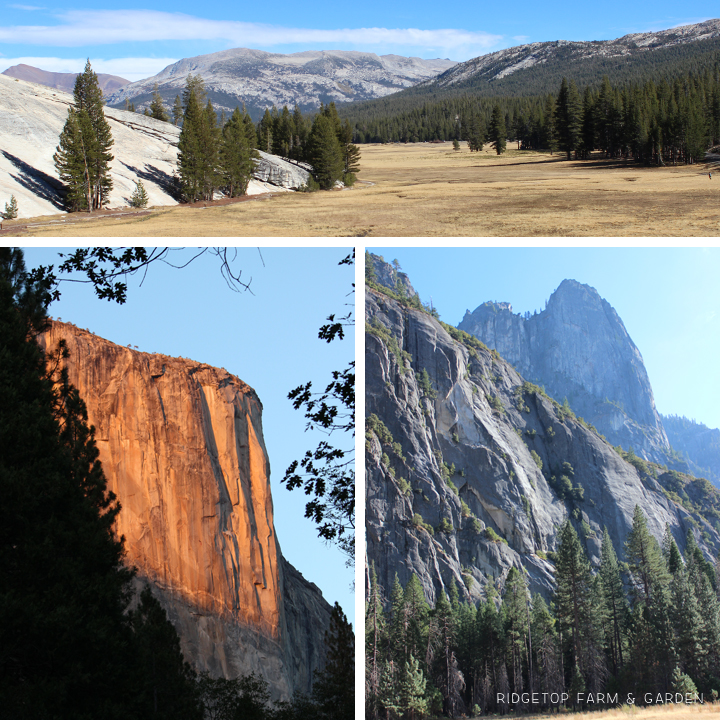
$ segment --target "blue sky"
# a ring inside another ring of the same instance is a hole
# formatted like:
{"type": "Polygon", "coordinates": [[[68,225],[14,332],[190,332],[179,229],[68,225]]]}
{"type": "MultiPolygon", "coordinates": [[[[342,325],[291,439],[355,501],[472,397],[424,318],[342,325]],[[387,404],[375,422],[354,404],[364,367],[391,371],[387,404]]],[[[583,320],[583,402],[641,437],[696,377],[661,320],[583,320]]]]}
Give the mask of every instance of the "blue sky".
{"type": "Polygon", "coordinates": [[[614,307],[642,355],[654,393],[656,407],[660,413],[683,415],[714,428],[720,427],[720,381],[716,370],[720,349],[720,248],[400,248],[376,249],[389,262],[396,258],[424,302],[431,300],[445,322],[456,325],[462,320],[466,309],[472,311],[484,301],[510,301],[515,313],[541,311],[552,293],[566,277],[590,285],[614,307]]]}
{"type": "Polygon", "coordinates": [[[529,42],[555,40],[600,40],[698,22],[719,16],[717,6],[707,0],[692,0],[681,5],[665,0],[628,3],[617,0],[590,4],[553,0],[541,3],[521,0],[509,6],[499,3],[480,4],[463,0],[444,7],[431,0],[401,0],[391,3],[380,0],[368,0],[362,3],[300,3],[290,0],[278,0],[272,3],[191,3],[186,0],[155,0],[150,4],[129,0],[119,3],[102,0],[91,4],[4,3],[0,31],[0,72],[20,62],[56,72],[80,72],[89,56],[96,72],[115,74],[134,81],[153,75],[178,59],[240,46],[284,53],[303,50],[332,49],[357,50],[432,58],[441,57],[461,61],[497,50],[529,42]]]}
{"type": "MultiPolygon", "coordinates": [[[[336,264],[350,251],[343,248],[288,248],[266,247],[259,252],[257,248],[239,248],[234,268],[243,269],[242,280],[251,279],[252,294],[234,294],[222,279],[216,258],[202,257],[183,270],[157,264],[150,269],[141,287],[138,275],[128,280],[128,302],[121,306],[97,299],[87,285],[61,284],[62,299],[50,307],[51,314],[121,345],[134,344],[141,351],[181,356],[227,369],[255,389],[263,405],[263,429],[270,462],[276,531],[283,554],[309,580],[318,585],[329,602],[339,601],[351,621],[354,617],[353,570],[344,567],[344,556],[318,539],[314,524],[304,518],[305,496],[300,489],[290,492],[279,482],[290,462],[316,446],[325,435],[306,433],[303,413],[294,410],[286,395],[292,388],[311,380],[316,389],[323,389],[330,379],[331,370],[344,368],[354,356],[354,334],[352,329],[345,339],[329,344],[316,338],[318,330],[330,313],[342,313],[354,297],[350,294],[355,268],[336,264]]],[[[58,263],[59,248],[25,249],[27,267],[58,263]]],[[[189,250],[176,256],[189,260],[189,250]]]]}

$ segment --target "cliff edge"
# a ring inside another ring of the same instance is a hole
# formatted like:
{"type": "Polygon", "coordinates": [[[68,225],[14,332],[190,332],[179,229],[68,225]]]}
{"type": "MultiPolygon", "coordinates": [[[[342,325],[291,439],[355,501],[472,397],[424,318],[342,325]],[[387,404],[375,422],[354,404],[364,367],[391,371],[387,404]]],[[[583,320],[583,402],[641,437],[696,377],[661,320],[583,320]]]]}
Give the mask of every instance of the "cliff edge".
{"type": "Polygon", "coordinates": [[[329,625],[330,607],[317,587],[307,581],[283,559],[274,529],[269,463],[262,433],[262,405],[254,390],[229,372],[190,360],[140,352],[110,342],[69,324],[54,321],[40,344],[53,349],[63,339],[68,346],[70,382],[77,387],[86,404],[110,490],[116,494],[122,506],[116,530],[125,537],[126,563],[137,568],[139,578],[149,582],[179,633],[184,654],[197,670],[229,678],[254,671],[268,681],[274,698],[287,699],[296,691],[309,692],[313,674],[324,662],[323,637],[329,625]]]}

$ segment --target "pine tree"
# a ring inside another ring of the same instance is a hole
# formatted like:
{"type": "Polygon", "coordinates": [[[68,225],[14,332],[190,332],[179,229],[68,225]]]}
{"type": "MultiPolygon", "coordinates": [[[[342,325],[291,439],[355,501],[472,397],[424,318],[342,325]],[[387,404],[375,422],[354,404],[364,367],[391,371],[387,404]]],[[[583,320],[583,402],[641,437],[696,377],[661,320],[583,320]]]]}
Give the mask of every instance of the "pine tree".
{"type": "Polygon", "coordinates": [[[176,95],[172,110],[173,122],[175,126],[178,126],[183,117],[184,112],[182,103],[179,95],[176,95]]]}
{"type": "Polygon", "coordinates": [[[574,667],[579,666],[581,671],[586,671],[587,649],[587,637],[590,621],[591,573],[587,558],[571,522],[567,520],[560,529],[556,568],[556,582],[555,601],[557,609],[557,618],[567,644],[570,663],[567,669],[574,673],[574,667]]]}
{"type": "Polygon", "coordinates": [[[566,152],[567,160],[571,159],[571,154],[578,149],[581,139],[582,117],[582,105],[574,80],[569,82],[563,78],[557,100],[556,111],[558,134],[558,144],[560,149],[566,152]]]}
{"type": "Polygon", "coordinates": [[[558,145],[556,102],[553,95],[548,95],[545,102],[543,121],[541,136],[541,145],[548,148],[551,154],[557,149],[558,145]]]}
{"type": "Polygon", "coordinates": [[[485,132],[481,118],[475,112],[471,116],[468,126],[466,128],[466,138],[470,152],[481,151],[485,141],[485,132]]]}
{"type": "Polygon", "coordinates": [[[528,641],[529,637],[527,588],[524,577],[516,568],[512,566],[506,579],[503,604],[505,611],[506,632],[507,644],[510,655],[510,663],[512,670],[510,675],[514,692],[522,692],[524,688],[523,679],[524,667],[529,667],[529,648],[528,641]]]}
{"type": "Polygon", "coordinates": [[[112,184],[110,166],[113,156],[110,152],[113,141],[109,125],[104,114],[102,92],[88,59],[84,72],[77,76],[74,91],[74,105],[69,109],[67,121],[60,137],[60,143],[54,156],[55,165],[62,181],[66,184],[66,203],[71,210],[85,209],[89,211],[99,209],[108,203],[112,184]]]}
{"type": "Polygon", "coordinates": [[[336,601],[331,614],[330,627],[324,640],[328,648],[326,664],[322,672],[316,674],[313,686],[312,698],[317,703],[320,717],[336,720],[354,720],[355,712],[354,692],[355,676],[354,668],[355,642],[353,630],[345,615],[336,601]]]}
{"type": "Polygon", "coordinates": [[[99,209],[109,201],[109,194],[112,188],[109,164],[114,158],[109,149],[114,143],[108,122],[105,117],[103,108],[104,104],[102,91],[99,86],[98,80],[88,60],[84,72],[76,78],[74,93],[75,106],[80,114],[86,112],[90,121],[91,133],[85,144],[91,174],[92,188],[92,209],[99,209]]]}
{"type": "Polygon", "coordinates": [[[216,124],[216,115],[209,100],[203,110],[201,103],[205,96],[204,85],[201,77],[189,75],[183,95],[185,106],[183,122],[178,145],[178,171],[183,197],[189,202],[200,200],[212,200],[214,192],[219,180],[218,172],[219,158],[219,134],[216,124]]]}
{"type": "Polygon", "coordinates": [[[271,153],[273,142],[273,119],[269,110],[266,108],[265,112],[258,124],[257,131],[258,149],[264,152],[271,153]]]}
{"type": "Polygon", "coordinates": [[[195,720],[202,720],[203,716],[195,688],[195,673],[184,659],[180,647],[178,635],[160,604],[147,586],[141,593],[138,606],[128,616],[133,631],[134,667],[135,679],[133,699],[139,716],[163,720],[175,720],[181,718],[191,718],[195,720]]]}
{"type": "Polygon", "coordinates": [[[494,107],[488,132],[488,139],[498,155],[502,154],[506,148],[507,132],[504,114],[499,104],[494,107]]]}
{"type": "Polygon", "coordinates": [[[444,592],[440,590],[431,623],[430,636],[428,640],[428,666],[434,670],[435,682],[443,697],[443,711],[452,718],[465,709],[461,694],[465,686],[463,674],[460,672],[454,651],[455,633],[455,626],[452,608],[444,592]]]}
{"type": "Polygon", "coordinates": [[[230,197],[236,197],[246,194],[248,185],[254,170],[254,159],[259,157],[252,137],[248,137],[247,131],[248,127],[239,109],[237,107],[230,119],[223,128],[220,152],[222,183],[230,197]]]}
{"type": "Polygon", "coordinates": [[[693,698],[697,691],[697,687],[691,678],[680,670],[679,666],[676,666],[672,673],[671,686],[672,693],[678,693],[684,696],[688,695],[693,698]]]}
{"type": "Polygon", "coordinates": [[[384,651],[384,643],[387,627],[380,588],[373,563],[370,569],[370,577],[369,596],[366,604],[365,623],[366,691],[366,713],[371,717],[376,719],[379,715],[380,688],[384,651]]]}
{"type": "Polygon", "coordinates": [[[533,597],[532,608],[532,626],[533,646],[536,658],[535,662],[537,681],[536,689],[541,692],[549,694],[555,693],[560,694],[564,691],[565,687],[562,669],[562,662],[555,620],[552,616],[542,596],[538,594],[533,597]]]}
{"type": "Polygon", "coordinates": [[[360,151],[357,145],[352,143],[353,135],[352,128],[346,119],[340,130],[338,138],[341,148],[343,163],[343,183],[347,186],[353,185],[360,168],[359,162],[360,158],[360,151]]]}
{"type": "Polygon", "coordinates": [[[344,166],[342,152],[332,120],[325,114],[321,113],[316,116],[308,141],[308,160],[313,168],[313,176],[322,189],[331,189],[336,182],[342,178],[344,166]]]}
{"type": "Polygon", "coordinates": [[[147,207],[149,199],[141,179],[138,179],[135,183],[135,189],[130,199],[130,206],[136,208],[143,208],[147,207]]]}
{"type": "Polygon", "coordinates": [[[598,574],[600,580],[603,600],[607,622],[605,636],[606,651],[611,665],[613,674],[617,675],[624,665],[624,655],[627,644],[626,633],[629,611],[625,597],[623,584],[614,547],[608,531],[604,528],[601,550],[601,562],[598,574]]]}
{"type": "Polygon", "coordinates": [[[158,83],[154,84],[153,96],[150,108],[150,116],[164,122],[169,122],[169,116],[164,107],[162,99],[160,95],[158,83]]]}
{"type": "Polygon", "coordinates": [[[633,525],[625,544],[625,552],[631,575],[633,592],[637,602],[647,607],[652,608],[655,597],[668,582],[668,572],[661,551],[656,539],[651,535],[647,527],[647,521],[640,507],[636,505],[633,518],[633,525]]]}
{"type": "Polygon", "coordinates": [[[5,202],[5,208],[4,212],[0,214],[0,218],[9,220],[17,218],[18,214],[18,206],[17,201],[14,195],[12,195],[9,203],[5,202]]]}
{"type": "Polygon", "coordinates": [[[399,681],[398,694],[399,698],[398,709],[411,720],[426,715],[428,708],[428,701],[425,696],[427,681],[417,659],[411,655],[404,668],[399,681]]]}
{"type": "MultiPolygon", "coordinates": [[[[0,634],[4,651],[0,655],[0,702],[7,717],[40,718],[119,717],[129,706],[126,668],[132,664],[127,652],[130,635],[125,616],[131,572],[122,566],[123,544],[112,533],[119,507],[113,494],[108,492],[86,411],[76,391],[67,382],[67,371],[61,371],[51,380],[46,375],[45,358],[34,338],[45,325],[50,288],[26,272],[20,250],[0,247],[0,334],[4,340],[0,368],[0,515],[0,634]]],[[[61,347],[54,358],[62,367],[65,357],[61,347]]]]}
{"type": "Polygon", "coordinates": [[[68,117],[60,136],[60,141],[53,158],[61,180],[65,186],[65,205],[71,211],[92,208],[92,193],[88,155],[85,148],[85,139],[90,135],[89,119],[86,113],[77,113],[74,107],[69,107],[68,117]]]}

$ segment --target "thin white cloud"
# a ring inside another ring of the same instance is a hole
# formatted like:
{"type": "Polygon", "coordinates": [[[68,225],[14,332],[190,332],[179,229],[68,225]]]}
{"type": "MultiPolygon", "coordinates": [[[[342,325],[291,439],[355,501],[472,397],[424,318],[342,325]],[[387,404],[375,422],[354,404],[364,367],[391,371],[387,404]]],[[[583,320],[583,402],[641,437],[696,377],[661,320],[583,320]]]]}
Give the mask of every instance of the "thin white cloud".
{"type": "Polygon", "coordinates": [[[20,4],[11,4],[6,7],[14,9],[26,11],[34,11],[45,10],[45,7],[35,6],[20,4]]]}
{"type": "Polygon", "coordinates": [[[502,36],[458,29],[366,28],[323,29],[293,28],[264,24],[204,19],[180,13],[170,13],[148,10],[100,10],[96,11],[69,11],[59,15],[60,24],[52,26],[17,26],[0,28],[0,42],[61,47],[136,42],[204,40],[231,42],[234,46],[263,47],[291,44],[326,46],[330,44],[346,44],[370,49],[374,46],[425,48],[444,54],[465,55],[469,53],[480,54],[500,44],[502,36]]]}
{"type": "MultiPolygon", "coordinates": [[[[147,78],[157,74],[167,66],[176,62],[180,58],[154,58],[134,57],[110,59],[91,58],[90,59],[93,70],[97,73],[104,73],[119,76],[131,81],[135,81],[147,78]]],[[[50,72],[69,73],[75,73],[82,72],[88,58],[25,57],[6,58],[0,64],[0,73],[13,65],[24,64],[50,72]]]]}

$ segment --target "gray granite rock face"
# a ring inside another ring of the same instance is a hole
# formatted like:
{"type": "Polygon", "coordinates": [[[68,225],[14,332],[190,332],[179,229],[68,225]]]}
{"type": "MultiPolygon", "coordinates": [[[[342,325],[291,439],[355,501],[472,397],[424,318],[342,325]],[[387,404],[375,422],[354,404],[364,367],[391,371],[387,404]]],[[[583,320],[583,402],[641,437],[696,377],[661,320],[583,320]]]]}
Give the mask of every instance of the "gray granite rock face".
{"type": "Polygon", "coordinates": [[[689,472],[698,477],[704,477],[720,488],[720,429],[712,429],[703,424],[683,417],[673,416],[661,416],[668,438],[673,449],[679,453],[689,466],[689,472]]]}
{"type": "Polygon", "coordinates": [[[574,412],[593,424],[614,444],[633,449],[646,459],[665,463],[670,446],[654,403],[652,390],[641,355],[614,309],[592,287],[565,279],[550,298],[545,310],[528,318],[513,313],[509,303],[483,303],[472,314],[468,311],[458,327],[478,338],[489,347],[496,350],[526,378],[544,386],[549,395],[561,402],[566,398],[574,412]]]}
{"type": "Polygon", "coordinates": [[[399,283],[408,297],[413,297],[416,293],[411,283],[407,274],[395,268],[390,262],[386,262],[383,257],[372,254],[368,254],[366,262],[370,262],[374,276],[375,282],[396,292],[399,283]]]}
{"type": "Polygon", "coordinates": [[[260,159],[256,161],[256,165],[254,173],[254,178],[272,185],[289,189],[296,190],[307,184],[309,176],[309,165],[290,162],[259,150],[260,159]]]}
{"type": "MultiPolygon", "coordinates": [[[[477,601],[490,579],[501,587],[511,566],[525,567],[531,590],[549,595],[554,585],[553,565],[544,556],[556,548],[558,528],[571,512],[572,504],[559,498],[551,486],[551,477],[565,472],[563,462],[572,466],[572,481],[585,489],[574,522],[592,562],[598,565],[603,530],[606,526],[621,559],[636,504],[645,512],[651,532],[660,540],[667,523],[679,547],[684,548],[686,533],[694,522],[683,508],[666,498],[654,478],[642,478],[600,436],[562,412],[559,406],[541,393],[522,392],[524,377],[495,351],[456,341],[445,327],[428,314],[405,306],[369,288],[366,294],[366,415],[379,417],[392,435],[392,442],[382,442],[374,431],[366,433],[366,528],[368,561],[374,565],[381,585],[389,590],[396,572],[404,585],[413,573],[419,577],[429,601],[434,602],[439,591],[455,582],[460,592],[477,601]]],[[[715,546],[720,542],[716,529],[702,525],[715,546]]]]}
{"type": "MultiPolygon", "coordinates": [[[[13,195],[17,198],[20,219],[63,213],[63,189],[53,159],[73,99],[72,95],[49,87],[16,79],[0,74],[0,211],[13,195]]],[[[128,207],[137,179],[142,181],[148,195],[148,206],[176,205],[177,201],[172,195],[173,177],[176,172],[180,128],[140,114],[106,107],[105,112],[114,141],[111,151],[114,157],[110,165],[113,185],[109,204],[111,208],[128,207]]],[[[248,195],[296,189],[307,182],[308,170],[272,155],[262,152],[255,176],[249,184],[248,195]]]]}

